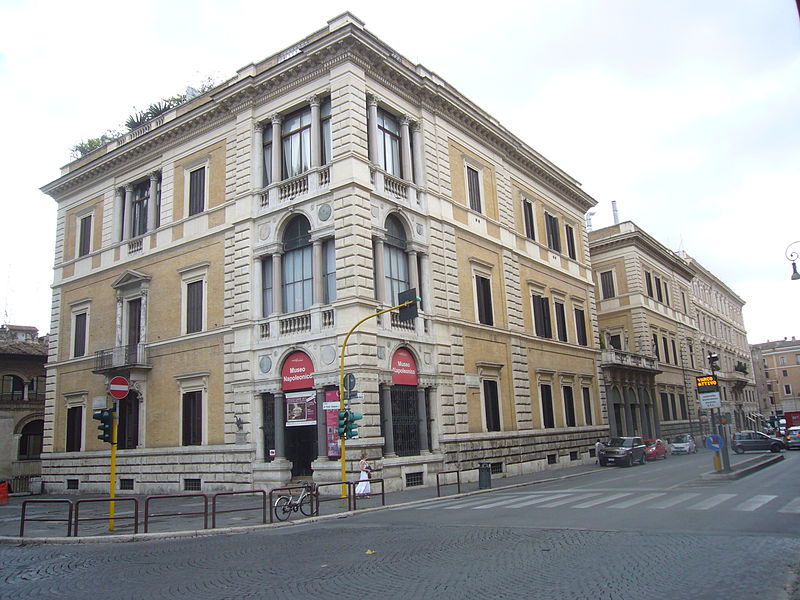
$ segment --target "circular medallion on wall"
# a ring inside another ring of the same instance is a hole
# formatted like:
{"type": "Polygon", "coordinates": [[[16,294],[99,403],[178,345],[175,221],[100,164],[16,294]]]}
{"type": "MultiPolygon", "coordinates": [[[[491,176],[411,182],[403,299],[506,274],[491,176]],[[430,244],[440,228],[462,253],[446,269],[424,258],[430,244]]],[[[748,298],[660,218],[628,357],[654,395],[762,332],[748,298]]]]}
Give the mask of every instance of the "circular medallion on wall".
{"type": "Polygon", "coordinates": [[[321,204],[318,209],[318,216],[321,221],[327,221],[330,217],[332,213],[331,205],[327,204],[321,204]]]}
{"type": "Polygon", "coordinates": [[[377,349],[377,354],[378,358],[382,360],[385,359],[385,348],[382,346],[378,346],[377,349]]]}
{"type": "Polygon", "coordinates": [[[324,363],[328,365],[332,364],[336,359],[336,353],[335,349],[331,346],[324,346],[321,351],[321,357],[324,363]]]}
{"type": "Polygon", "coordinates": [[[259,226],[258,234],[259,238],[261,241],[268,239],[270,232],[270,226],[266,224],[259,226]]]}
{"type": "Polygon", "coordinates": [[[268,356],[265,355],[260,357],[259,362],[259,367],[262,373],[267,373],[271,370],[272,364],[272,359],[268,356]]]}
{"type": "Polygon", "coordinates": [[[424,229],[421,223],[416,225],[416,230],[418,235],[422,235],[424,230],[424,229]]]}

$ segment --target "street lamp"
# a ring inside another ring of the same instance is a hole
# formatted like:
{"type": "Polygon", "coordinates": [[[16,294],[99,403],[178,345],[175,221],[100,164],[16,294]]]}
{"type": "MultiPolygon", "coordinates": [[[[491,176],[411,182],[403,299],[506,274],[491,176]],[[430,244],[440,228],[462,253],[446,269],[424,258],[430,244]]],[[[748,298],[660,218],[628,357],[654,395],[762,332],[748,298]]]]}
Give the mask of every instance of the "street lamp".
{"type": "Polygon", "coordinates": [[[790,252],[789,249],[796,245],[800,246],[800,241],[796,241],[789,244],[786,249],[786,259],[792,262],[792,271],[791,280],[800,280],[800,274],[798,270],[796,262],[800,257],[800,253],[798,251],[794,251],[790,252]]]}

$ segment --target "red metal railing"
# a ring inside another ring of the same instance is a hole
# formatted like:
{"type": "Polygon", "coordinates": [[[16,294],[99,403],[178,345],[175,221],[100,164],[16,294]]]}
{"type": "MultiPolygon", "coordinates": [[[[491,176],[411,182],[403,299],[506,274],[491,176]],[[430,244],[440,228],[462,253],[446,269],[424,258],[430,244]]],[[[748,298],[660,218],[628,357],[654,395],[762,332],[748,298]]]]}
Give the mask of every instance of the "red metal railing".
{"type": "Polygon", "coordinates": [[[114,498],[102,498],[80,499],[74,502],[74,513],[73,536],[78,537],[78,526],[80,521],[103,521],[110,520],[110,516],[94,517],[88,517],[80,518],[80,505],[88,503],[111,502],[134,502],[134,515],[130,517],[116,515],[113,517],[115,521],[122,520],[133,520],[134,526],[134,533],[138,533],[138,527],[139,503],[137,498],[131,497],[116,497],[114,498]]]}
{"type": "Polygon", "coordinates": [[[145,501],[144,518],[144,533],[149,533],[149,520],[150,516],[158,517],[173,516],[192,516],[203,515],[204,523],[203,528],[208,530],[208,495],[200,493],[198,494],[178,494],[164,495],[148,496],[145,501]],[[202,512],[190,512],[156,513],[150,514],[149,508],[151,501],[172,498],[191,498],[194,497],[203,498],[204,508],[202,512]]]}
{"type": "Polygon", "coordinates": [[[460,471],[456,470],[450,470],[448,471],[442,471],[437,473],[437,497],[441,497],[441,488],[450,485],[457,485],[457,489],[458,493],[461,493],[460,471]],[[452,473],[456,473],[456,481],[447,483],[448,482],[442,483],[441,481],[441,477],[452,473]]]}
{"type": "Polygon", "coordinates": [[[212,522],[211,529],[216,528],[216,518],[217,514],[223,514],[257,510],[262,509],[262,523],[267,524],[267,493],[263,490],[251,490],[249,491],[243,491],[221,492],[215,494],[212,498],[212,522]],[[221,496],[248,495],[255,495],[261,495],[261,506],[250,507],[222,510],[217,510],[217,498],[221,496]]]}
{"type": "Polygon", "coordinates": [[[67,522],[67,537],[71,536],[72,521],[74,506],[72,501],[67,499],[35,499],[33,500],[26,500],[22,503],[20,527],[20,537],[24,537],[24,529],[26,521],[29,522],[67,522]],[[47,503],[51,504],[58,503],[64,503],[68,504],[68,516],[66,519],[60,518],[26,518],[27,504],[45,504],[47,503]]]}

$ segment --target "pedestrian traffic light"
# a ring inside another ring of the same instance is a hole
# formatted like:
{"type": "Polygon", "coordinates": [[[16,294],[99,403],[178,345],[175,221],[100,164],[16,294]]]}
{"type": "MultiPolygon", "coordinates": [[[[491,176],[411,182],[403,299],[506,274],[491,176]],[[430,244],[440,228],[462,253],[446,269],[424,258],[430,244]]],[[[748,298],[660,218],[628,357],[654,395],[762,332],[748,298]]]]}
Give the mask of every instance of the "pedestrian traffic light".
{"type": "Polygon", "coordinates": [[[93,413],[93,419],[100,421],[98,428],[100,434],[96,437],[105,443],[112,443],[112,437],[114,416],[114,412],[113,408],[109,409],[108,408],[97,411],[93,413]]]}
{"type": "Polygon", "coordinates": [[[338,420],[337,433],[340,438],[347,437],[349,414],[348,410],[339,410],[338,413],[338,420]]]}
{"type": "Polygon", "coordinates": [[[346,437],[350,439],[357,438],[358,436],[358,426],[356,422],[357,421],[363,418],[363,416],[361,413],[357,413],[350,411],[347,423],[347,433],[346,437]]]}

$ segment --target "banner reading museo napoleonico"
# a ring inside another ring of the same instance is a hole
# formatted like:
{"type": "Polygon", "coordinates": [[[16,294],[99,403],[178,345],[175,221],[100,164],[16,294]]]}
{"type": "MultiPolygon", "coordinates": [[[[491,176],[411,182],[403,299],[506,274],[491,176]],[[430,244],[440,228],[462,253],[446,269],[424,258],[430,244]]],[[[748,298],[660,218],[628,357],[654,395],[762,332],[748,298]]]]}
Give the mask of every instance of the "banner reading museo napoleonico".
{"type": "Polygon", "coordinates": [[[286,426],[316,425],[317,414],[316,399],[316,393],[313,389],[308,391],[285,393],[286,413],[286,426]]]}

